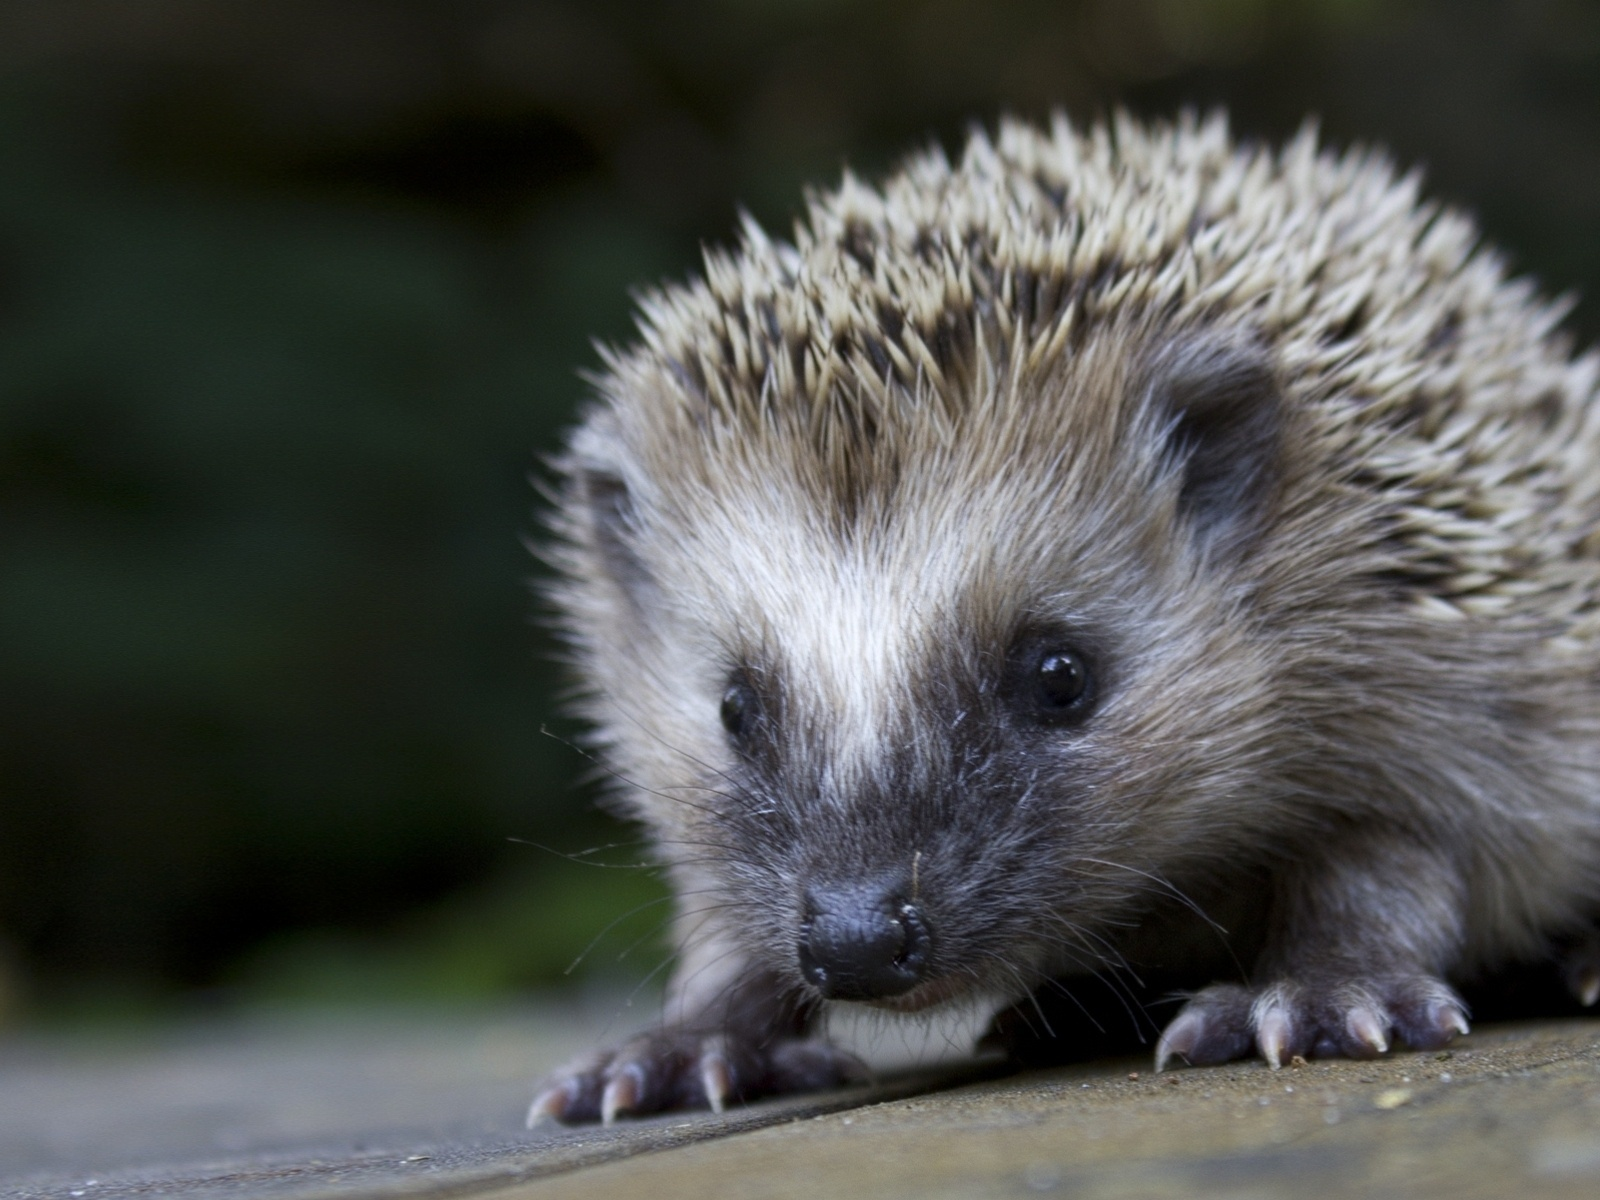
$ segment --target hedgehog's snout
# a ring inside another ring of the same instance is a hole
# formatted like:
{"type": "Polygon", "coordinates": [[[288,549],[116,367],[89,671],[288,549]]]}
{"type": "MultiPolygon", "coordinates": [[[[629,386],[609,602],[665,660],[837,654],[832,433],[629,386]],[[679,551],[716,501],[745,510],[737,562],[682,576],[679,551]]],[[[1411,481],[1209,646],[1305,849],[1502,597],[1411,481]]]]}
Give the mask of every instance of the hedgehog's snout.
{"type": "Polygon", "coordinates": [[[840,886],[815,886],[808,889],[798,945],[799,964],[803,977],[827,999],[869,1001],[889,998],[908,992],[925,978],[932,948],[932,935],[919,907],[903,898],[901,887],[870,884],[853,884],[840,886]]]}

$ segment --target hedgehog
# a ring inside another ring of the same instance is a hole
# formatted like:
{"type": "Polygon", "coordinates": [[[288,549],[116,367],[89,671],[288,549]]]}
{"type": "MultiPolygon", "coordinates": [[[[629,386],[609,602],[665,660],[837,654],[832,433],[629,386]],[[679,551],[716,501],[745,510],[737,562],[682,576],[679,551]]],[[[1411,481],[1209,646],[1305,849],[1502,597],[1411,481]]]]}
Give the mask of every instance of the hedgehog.
{"type": "Polygon", "coordinates": [[[1509,965],[1565,959],[1569,987],[1587,1005],[1600,996],[1600,361],[1561,329],[1571,303],[1542,298],[1459,212],[1421,198],[1419,180],[1373,148],[1327,149],[1312,125],[1279,147],[1234,140],[1223,114],[1146,124],[1124,114],[1089,127],[1004,120],[951,157],[933,147],[873,187],[846,171],[837,189],[812,195],[788,242],[744,219],[736,249],[707,251],[702,276],[642,295],[633,345],[605,350],[590,403],[556,464],[552,595],[597,750],[625,810],[644,825],[674,890],[675,967],[658,1027],[555,1072],[538,1089],[529,1120],[587,1121],[849,1083],[862,1065],[825,1038],[827,1013],[846,1002],[909,1015],[948,1005],[992,1005],[1000,1048],[1095,1042],[1061,1017],[1100,987],[1150,1027],[1157,1067],[1439,1048],[1469,1029],[1462,984],[1509,965]]]}

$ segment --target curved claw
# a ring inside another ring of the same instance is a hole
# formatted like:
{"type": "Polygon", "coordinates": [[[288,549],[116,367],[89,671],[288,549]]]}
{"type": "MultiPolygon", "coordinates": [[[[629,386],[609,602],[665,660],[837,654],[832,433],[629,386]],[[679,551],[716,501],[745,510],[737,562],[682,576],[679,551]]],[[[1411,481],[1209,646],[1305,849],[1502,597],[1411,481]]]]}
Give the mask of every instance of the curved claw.
{"type": "Polygon", "coordinates": [[[1261,1056],[1273,1070],[1279,1069],[1289,1056],[1293,1029],[1293,1023],[1285,1005],[1274,999],[1264,1004],[1258,1004],[1254,1014],[1256,1026],[1256,1045],[1261,1056]]]}
{"type": "Polygon", "coordinates": [[[1593,1007],[1600,999],[1600,933],[1592,933],[1568,953],[1563,973],[1568,990],[1584,1007],[1593,1007]]]}
{"type": "Polygon", "coordinates": [[[1188,1064],[1193,1062],[1193,1052],[1201,1037],[1204,1025],[1204,1018],[1199,1012],[1186,1009],[1167,1026],[1158,1039],[1155,1056],[1155,1071],[1162,1072],[1170,1060],[1176,1057],[1188,1064]]]}
{"type": "Polygon", "coordinates": [[[563,1084],[545,1089],[537,1094],[531,1104],[526,1117],[525,1126],[529,1131],[543,1124],[563,1121],[569,1109],[571,1084],[563,1084]]]}
{"type": "Polygon", "coordinates": [[[618,1115],[635,1111],[639,1106],[644,1090],[643,1070],[635,1063],[627,1063],[619,1068],[615,1068],[604,1089],[601,1102],[601,1121],[606,1127],[614,1124],[618,1115]]]}
{"type": "Polygon", "coordinates": [[[700,1054],[700,1080],[706,1101],[713,1113],[723,1114],[727,1102],[734,1092],[734,1076],[725,1038],[719,1035],[705,1039],[700,1054]]]}
{"type": "Polygon", "coordinates": [[[598,1115],[602,1081],[599,1071],[605,1059],[589,1059],[551,1076],[536,1094],[526,1115],[526,1127],[531,1130],[547,1122],[569,1123],[580,1120],[592,1120],[598,1115]]]}
{"type": "Polygon", "coordinates": [[[1163,1070],[1174,1057],[1191,1066],[1221,1063],[1247,1054],[1255,1041],[1255,1028],[1250,1018],[1253,994],[1238,985],[1216,985],[1195,995],[1162,1033],[1156,1049],[1157,1070],[1163,1070]]]}
{"type": "Polygon", "coordinates": [[[1593,1007],[1600,999],[1600,966],[1589,966],[1575,973],[1571,986],[1574,995],[1584,1007],[1593,1007]]]}
{"type": "Polygon", "coordinates": [[[1363,1003],[1352,1008],[1346,1018],[1346,1029],[1349,1048],[1361,1057],[1382,1055],[1389,1050],[1388,1022],[1374,1005],[1363,1003]]]}

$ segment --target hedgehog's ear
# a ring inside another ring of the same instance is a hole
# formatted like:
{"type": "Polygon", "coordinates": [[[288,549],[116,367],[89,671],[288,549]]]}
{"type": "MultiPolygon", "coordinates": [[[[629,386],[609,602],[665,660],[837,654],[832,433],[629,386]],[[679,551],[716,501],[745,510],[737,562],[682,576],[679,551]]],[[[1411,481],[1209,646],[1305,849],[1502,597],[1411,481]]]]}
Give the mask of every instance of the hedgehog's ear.
{"type": "Polygon", "coordinates": [[[638,601],[644,588],[651,583],[651,575],[634,548],[635,515],[632,496],[624,480],[618,475],[607,470],[585,469],[578,473],[577,481],[582,502],[602,568],[632,600],[638,601]]]}
{"type": "Polygon", "coordinates": [[[1205,543],[1227,547],[1241,546],[1259,529],[1279,475],[1283,401],[1275,374],[1265,353],[1257,346],[1235,337],[1190,337],[1164,346],[1151,364],[1148,393],[1163,441],[1163,457],[1182,474],[1178,502],[1181,514],[1205,543]]]}

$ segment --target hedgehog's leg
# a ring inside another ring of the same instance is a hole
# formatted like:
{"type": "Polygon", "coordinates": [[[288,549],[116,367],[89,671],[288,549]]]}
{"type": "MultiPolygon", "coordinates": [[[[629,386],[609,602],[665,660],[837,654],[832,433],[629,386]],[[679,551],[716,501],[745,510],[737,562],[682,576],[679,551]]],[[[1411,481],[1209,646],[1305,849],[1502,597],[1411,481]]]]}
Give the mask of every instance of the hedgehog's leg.
{"type": "Polygon", "coordinates": [[[777,1094],[824,1089],[864,1080],[866,1069],[855,1057],[807,1034],[815,1015],[813,1007],[790,997],[771,978],[752,971],[723,988],[716,996],[695,996],[693,987],[674,989],[679,995],[669,1000],[667,1012],[687,1015],[613,1049],[584,1057],[553,1073],[539,1085],[528,1115],[528,1127],[550,1119],[570,1123],[601,1120],[610,1125],[618,1115],[640,1115],[674,1109],[708,1108],[720,1112],[727,1103],[777,1094]]]}
{"type": "Polygon", "coordinates": [[[1157,1046],[1157,1069],[1176,1058],[1194,1064],[1220,1062],[1257,1052],[1275,1068],[1294,1056],[1370,1057],[1386,1052],[1396,1039],[1415,1049],[1437,1049],[1468,1029],[1465,1005],[1443,979],[1462,943],[1465,887],[1458,873],[1440,854],[1392,834],[1347,840],[1313,860],[1287,867],[1278,883],[1272,931],[1250,986],[1217,985],[1198,992],[1165,1030],[1157,1046]]]}

